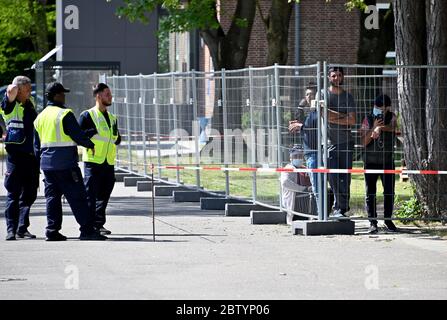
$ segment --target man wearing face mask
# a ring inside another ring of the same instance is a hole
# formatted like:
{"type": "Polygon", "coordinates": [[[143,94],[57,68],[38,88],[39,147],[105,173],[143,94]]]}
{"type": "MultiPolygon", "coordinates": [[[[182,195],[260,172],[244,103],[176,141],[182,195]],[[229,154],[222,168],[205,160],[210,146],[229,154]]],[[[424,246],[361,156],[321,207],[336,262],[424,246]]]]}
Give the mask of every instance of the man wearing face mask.
{"type": "MultiPolygon", "coordinates": [[[[301,193],[305,196],[309,195],[312,191],[312,187],[308,176],[306,173],[288,172],[281,172],[281,176],[280,178],[282,190],[282,197],[283,207],[288,210],[287,215],[287,224],[291,225],[294,219],[294,215],[289,211],[296,211],[296,194],[301,193]]],[[[289,151],[290,159],[290,163],[285,166],[286,169],[291,169],[306,168],[303,164],[303,157],[304,159],[303,149],[299,146],[295,146],[289,151]]]]}
{"type": "MultiPolygon", "coordinates": [[[[394,170],[394,147],[397,128],[397,118],[395,114],[389,110],[391,106],[391,99],[386,95],[383,94],[376,97],[372,113],[367,115],[362,122],[361,135],[362,143],[365,148],[363,155],[365,169],[394,170]]],[[[365,173],[366,201],[366,207],[370,221],[369,233],[373,234],[378,232],[377,224],[376,199],[376,187],[378,178],[382,179],[381,180],[384,192],[384,219],[391,218],[393,212],[394,200],[395,178],[393,174],[365,173]]],[[[385,220],[385,226],[390,232],[398,230],[391,220],[385,220]]]]}

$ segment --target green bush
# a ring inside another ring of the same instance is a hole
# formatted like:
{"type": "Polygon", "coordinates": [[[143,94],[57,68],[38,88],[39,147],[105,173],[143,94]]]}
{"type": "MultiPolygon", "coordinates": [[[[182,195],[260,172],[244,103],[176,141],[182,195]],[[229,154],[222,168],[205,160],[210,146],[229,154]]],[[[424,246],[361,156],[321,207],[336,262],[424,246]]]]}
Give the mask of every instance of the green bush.
{"type": "MultiPolygon", "coordinates": [[[[406,218],[417,219],[422,217],[423,209],[422,205],[420,203],[416,197],[412,197],[412,198],[406,201],[397,201],[396,205],[398,208],[395,212],[395,218],[406,218]]],[[[410,221],[404,221],[406,220],[402,221],[403,224],[408,224],[412,222],[410,221]]]]}

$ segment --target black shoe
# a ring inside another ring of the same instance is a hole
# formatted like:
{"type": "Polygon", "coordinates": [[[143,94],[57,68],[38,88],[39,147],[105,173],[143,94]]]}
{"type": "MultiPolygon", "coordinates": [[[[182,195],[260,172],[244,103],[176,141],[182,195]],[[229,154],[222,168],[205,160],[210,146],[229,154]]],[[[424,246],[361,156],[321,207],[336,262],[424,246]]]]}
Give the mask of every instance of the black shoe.
{"type": "Polygon", "coordinates": [[[79,238],[81,240],[100,241],[106,240],[108,239],[106,236],[102,235],[98,232],[94,232],[90,233],[81,233],[81,234],[79,238]]]}
{"type": "Polygon", "coordinates": [[[63,235],[58,232],[53,232],[51,233],[47,233],[46,236],[46,241],[66,241],[67,239],[67,237],[63,235]]]}
{"type": "Polygon", "coordinates": [[[26,231],[22,233],[21,232],[17,232],[17,237],[20,238],[24,238],[35,239],[36,237],[36,236],[32,234],[28,231],[26,231]]]}
{"type": "Polygon", "coordinates": [[[109,230],[103,227],[97,229],[101,235],[110,235],[112,232],[109,230]]]}
{"type": "Polygon", "coordinates": [[[16,236],[14,232],[8,232],[6,237],[6,241],[16,240],[16,236]]]}
{"type": "Polygon", "coordinates": [[[394,223],[390,220],[386,220],[385,222],[385,226],[388,231],[395,232],[398,230],[394,223]]]}
{"type": "Polygon", "coordinates": [[[376,224],[371,224],[368,231],[369,234],[377,234],[378,232],[378,228],[376,224]]]}

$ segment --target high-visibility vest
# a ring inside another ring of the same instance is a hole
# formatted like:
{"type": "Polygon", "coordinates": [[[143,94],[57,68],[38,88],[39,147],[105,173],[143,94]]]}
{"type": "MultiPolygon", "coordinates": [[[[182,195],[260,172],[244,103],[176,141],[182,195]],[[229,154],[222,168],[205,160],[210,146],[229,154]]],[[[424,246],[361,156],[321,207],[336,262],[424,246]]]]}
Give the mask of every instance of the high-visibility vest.
{"type": "MultiPolygon", "coordinates": [[[[5,122],[7,133],[5,141],[5,144],[23,144],[26,138],[25,134],[23,118],[24,118],[24,110],[23,104],[17,101],[11,113],[7,114],[6,115],[2,109],[0,109],[0,114],[3,118],[5,122]]],[[[34,102],[32,98],[30,98],[30,102],[31,102],[34,108],[35,108],[34,102]]]]}
{"type": "Polygon", "coordinates": [[[118,131],[114,132],[114,127],[116,128],[117,124],[117,120],[116,116],[109,112],[108,112],[110,123],[110,128],[102,112],[96,106],[86,111],[89,113],[95,125],[97,132],[91,139],[95,146],[95,151],[94,156],[90,149],[83,148],[83,156],[82,158],[84,162],[90,162],[98,164],[103,164],[106,160],[109,165],[114,165],[116,156],[116,147],[115,143],[118,137],[118,131]]]}
{"type": "Polygon", "coordinates": [[[34,122],[34,126],[39,135],[40,140],[41,148],[54,148],[61,147],[78,146],[64,131],[63,126],[63,118],[73,110],[69,109],[66,109],[55,106],[48,106],[39,114],[34,122]]]}

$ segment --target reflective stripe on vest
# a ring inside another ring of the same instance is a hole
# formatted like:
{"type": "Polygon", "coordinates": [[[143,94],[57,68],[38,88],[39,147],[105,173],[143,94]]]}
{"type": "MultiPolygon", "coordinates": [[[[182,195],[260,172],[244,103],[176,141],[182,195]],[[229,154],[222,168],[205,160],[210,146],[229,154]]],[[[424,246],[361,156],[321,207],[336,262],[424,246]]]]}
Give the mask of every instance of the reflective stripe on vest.
{"type": "MultiPolygon", "coordinates": [[[[24,128],[24,123],[23,121],[25,108],[23,106],[21,102],[16,101],[14,108],[9,114],[5,114],[3,110],[1,114],[4,119],[7,131],[7,135],[5,140],[5,144],[15,144],[19,145],[24,143],[26,139],[24,128]]],[[[34,103],[31,98],[30,101],[34,108],[34,103]]]]}
{"type": "Polygon", "coordinates": [[[109,112],[110,128],[108,125],[104,115],[96,106],[87,111],[95,125],[97,132],[91,139],[95,146],[95,154],[93,155],[91,151],[83,147],[83,162],[90,162],[99,164],[103,164],[106,160],[109,165],[114,165],[116,156],[116,147],[115,143],[119,135],[113,133],[113,129],[116,125],[116,116],[115,116],[109,112]]]}
{"type": "Polygon", "coordinates": [[[47,106],[38,116],[34,122],[34,125],[39,135],[41,143],[41,147],[50,148],[77,146],[77,145],[69,136],[64,133],[63,128],[63,119],[68,113],[73,112],[69,109],[64,109],[59,107],[53,106],[47,106]]]}

